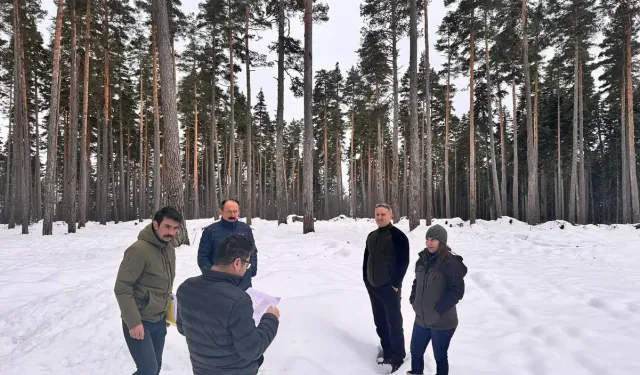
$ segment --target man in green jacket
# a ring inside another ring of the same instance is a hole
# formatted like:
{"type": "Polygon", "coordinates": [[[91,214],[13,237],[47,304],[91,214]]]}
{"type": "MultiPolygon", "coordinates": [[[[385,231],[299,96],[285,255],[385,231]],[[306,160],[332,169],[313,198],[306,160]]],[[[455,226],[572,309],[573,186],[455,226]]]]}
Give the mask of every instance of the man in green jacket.
{"type": "Polygon", "coordinates": [[[171,298],[175,273],[175,250],[171,242],[183,219],[180,213],[172,207],[166,207],[156,212],[152,222],[139,233],[138,238],[125,252],[117,276],[114,290],[121,313],[123,331],[128,348],[137,368],[136,375],[158,375],[160,370],[167,327],[165,314],[171,298]]]}

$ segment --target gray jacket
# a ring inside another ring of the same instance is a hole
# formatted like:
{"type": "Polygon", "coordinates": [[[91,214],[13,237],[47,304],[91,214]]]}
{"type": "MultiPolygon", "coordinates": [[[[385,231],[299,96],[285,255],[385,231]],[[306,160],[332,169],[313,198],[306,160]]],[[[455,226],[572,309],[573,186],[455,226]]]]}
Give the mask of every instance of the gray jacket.
{"type": "Polygon", "coordinates": [[[410,301],[416,314],[416,323],[424,328],[443,329],[452,329],[457,327],[458,323],[456,304],[463,298],[465,287],[463,279],[467,272],[467,267],[462,263],[463,258],[458,255],[450,256],[443,261],[440,272],[436,272],[436,257],[425,250],[420,253],[415,269],[416,276],[413,283],[410,301]]]}
{"type": "Polygon", "coordinates": [[[238,287],[243,278],[224,273],[205,269],[202,276],[192,277],[181,284],[177,291],[178,310],[176,323],[178,331],[186,337],[194,375],[257,375],[260,359],[275,338],[279,324],[278,319],[272,314],[264,314],[257,328],[253,316],[252,300],[247,293],[238,287]]]}

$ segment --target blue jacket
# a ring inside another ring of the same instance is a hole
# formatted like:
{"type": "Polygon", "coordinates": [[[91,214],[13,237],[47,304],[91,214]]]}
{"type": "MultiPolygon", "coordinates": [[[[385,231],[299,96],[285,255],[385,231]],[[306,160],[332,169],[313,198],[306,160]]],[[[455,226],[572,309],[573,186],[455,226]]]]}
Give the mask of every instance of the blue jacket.
{"type": "Polygon", "coordinates": [[[247,237],[253,245],[254,249],[250,258],[251,264],[238,287],[245,290],[252,286],[251,281],[252,277],[256,276],[258,263],[257,256],[257,251],[251,227],[245,223],[240,221],[232,222],[221,219],[219,221],[212,224],[205,228],[202,234],[199,246],[197,260],[200,269],[210,270],[214,262],[217,247],[222,239],[233,234],[243,235],[247,237]]]}

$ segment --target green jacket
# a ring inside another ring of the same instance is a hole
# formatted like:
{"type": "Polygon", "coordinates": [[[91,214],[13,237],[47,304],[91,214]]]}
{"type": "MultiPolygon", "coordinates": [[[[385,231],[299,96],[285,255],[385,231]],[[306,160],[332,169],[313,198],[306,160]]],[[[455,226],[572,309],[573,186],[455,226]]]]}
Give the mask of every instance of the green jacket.
{"type": "Polygon", "coordinates": [[[419,253],[419,258],[416,263],[415,274],[410,300],[416,316],[415,322],[421,327],[435,329],[452,329],[457,327],[458,319],[456,305],[463,297],[465,289],[464,277],[468,268],[464,265],[462,256],[453,255],[445,259],[441,266],[440,273],[436,272],[436,257],[426,249],[419,253]]]}
{"type": "Polygon", "coordinates": [[[143,321],[156,322],[163,318],[168,307],[172,291],[175,274],[175,249],[171,243],[162,241],[157,237],[151,223],[138,234],[138,240],[126,250],[117,275],[114,291],[121,311],[121,316],[128,328],[133,328],[143,321]]]}

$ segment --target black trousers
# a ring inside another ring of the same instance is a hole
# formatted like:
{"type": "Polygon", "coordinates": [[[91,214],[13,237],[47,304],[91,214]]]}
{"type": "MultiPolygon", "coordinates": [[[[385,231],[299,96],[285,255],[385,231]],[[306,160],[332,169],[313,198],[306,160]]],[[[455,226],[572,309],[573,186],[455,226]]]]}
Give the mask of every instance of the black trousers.
{"type": "Polygon", "coordinates": [[[122,323],[124,336],[130,353],[136,365],[137,371],[133,375],[158,375],[162,364],[162,357],[165,341],[165,337],[167,333],[166,321],[164,318],[155,323],[143,321],[144,333],[144,340],[139,340],[132,338],[129,334],[129,329],[125,323],[122,323]]]}
{"type": "Polygon", "coordinates": [[[376,331],[380,339],[384,355],[384,359],[397,363],[402,363],[406,355],[404,337],[403,324],[403,320],[400,307],[401,289],[396,292],[391,286],[375,287],[364,281],[371,301],[376,331]]]}

